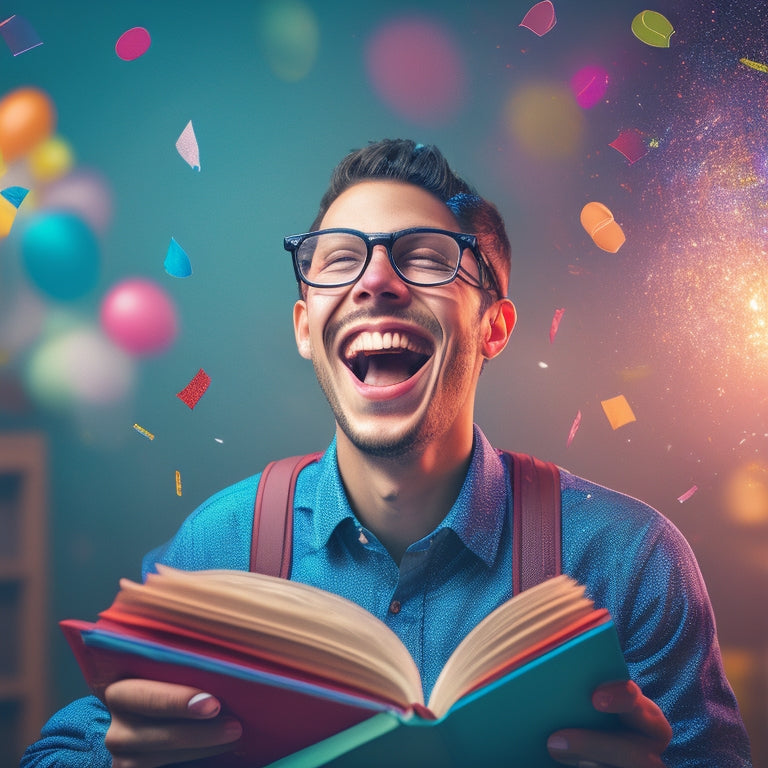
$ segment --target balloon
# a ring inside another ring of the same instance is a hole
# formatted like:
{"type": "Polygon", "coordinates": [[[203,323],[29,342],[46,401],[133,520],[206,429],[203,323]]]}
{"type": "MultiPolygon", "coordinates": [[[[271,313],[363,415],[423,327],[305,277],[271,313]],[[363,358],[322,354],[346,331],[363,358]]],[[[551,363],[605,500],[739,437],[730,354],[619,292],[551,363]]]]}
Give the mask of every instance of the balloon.
{"type": "Polygon", "coordinates": [[[112,288],[103,299],[100,314],[102,327],[113,342],[129,353],[136,355],[150,355],[162,352],[169,348],[176,338],[178,325],[176,308],[168,294],[154,282],[140,277],[123,281],[112,288]]]}
{"type": "Polygon", "coordinates": [[[82,326],[45,339],[35,350],[30,358],[25,377],[28,391],[34,400],[47,407],[60,408],[76,403],[103,405],[120,401],[130,392],[135,378],[135,367],[131,358],[123,351],[114,346],[97,328],[82,326]]]}
{"type": "Polygon", "coordinates": [[[10,92],[0,100],[0,153],[7,164],[21,157],[50,136],[54,129],[56,121],[55,107],[47,94],[37,88],[23,87],[10,92]]]}
{"type": "Polygon", "coordinates": [[[36,179],[45,182],[49,182],[62,176],[70,170],[74,161],[71,147],[65,140],[59,137],[54,137],[46,140],[31,150],[28,159],[30,170],[36,179]]]}
{"type": "Polygon", "coordinates": [[[45,294],[55,299],[64,301],[76,299],[86,294],[96,283],[98,277],[100,256],[98,242],[90,229],[78,216],[65,212],[40,212],[32,218],[22,234],[21,251],[24,266],[34,285],[45,294]]]}
{"type": "Polygon", "coordinates": [[[69,211],[76,214],[96,232],[103,233],[107,230],[111,222],[113,212],[112,193],[109,183],[103,175],[95,171],[78,169],[45,185],[40,194],[40,206],[44,208],[69,211]]]}

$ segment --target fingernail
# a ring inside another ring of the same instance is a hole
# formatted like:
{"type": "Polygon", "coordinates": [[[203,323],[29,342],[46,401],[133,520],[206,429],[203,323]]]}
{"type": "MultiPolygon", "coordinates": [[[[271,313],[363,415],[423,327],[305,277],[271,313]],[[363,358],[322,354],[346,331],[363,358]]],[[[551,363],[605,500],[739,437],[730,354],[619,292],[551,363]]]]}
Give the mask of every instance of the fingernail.
{"type": "Polygon", "coordinates": [[[220,703],[211,694],[205,693],[198,693],[189,700],[187,707],[189,712],[199,717],[211,717],[217,715],[220,710],[220,703]]]}
{"type": "Polygon", "coordinates": [[[569,747],[567,740],[563,736],[559,735],[554,735],[549,738],[547,742],[547,746],[550,750],[557,751],[567,751],[569,747]]]}
{"type": "Polygon", "coordinates": [[[613,696],[608,693],[602,692],[596,694],[594,700],[595,707],[602,710],[609,708],[613,700],[613,696]]]}

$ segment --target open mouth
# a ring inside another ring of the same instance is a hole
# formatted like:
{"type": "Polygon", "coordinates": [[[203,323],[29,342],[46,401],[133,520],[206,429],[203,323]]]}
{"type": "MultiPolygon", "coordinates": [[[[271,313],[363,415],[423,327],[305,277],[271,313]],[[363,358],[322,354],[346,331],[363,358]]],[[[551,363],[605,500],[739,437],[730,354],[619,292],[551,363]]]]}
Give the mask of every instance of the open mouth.
{"type": "Polygon", "coordinates": [[[365,331],[355,335],[348,340],[342,354],[343,361],[356,377],[367,385],[380,387],[396,385],[414,376],[426,363],[432,355],[431,346],[422,338],[402,331],[394,332],[371,332],[365,331]]]}

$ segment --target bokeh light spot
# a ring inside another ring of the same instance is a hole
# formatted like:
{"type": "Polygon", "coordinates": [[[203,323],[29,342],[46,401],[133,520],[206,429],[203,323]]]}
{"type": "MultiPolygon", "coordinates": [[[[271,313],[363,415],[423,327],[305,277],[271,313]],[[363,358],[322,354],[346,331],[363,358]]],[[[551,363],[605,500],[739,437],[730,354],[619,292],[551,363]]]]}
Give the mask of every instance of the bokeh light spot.
{"type": "Polygon", "coordinates": [[[570,90],[558,84],[542,83],[531,85],[526,85],[514,92],[507,102],[506,111],[506,123],[508,130],[526,152],[535,158],[559,160],[572,155],[581,147],[584,131],[584,118],[570,90]]]}
{"type": "Polygon", "coordinates": [[[584,109],[590,109],[599,103],[604,97],[608,87],[609,76],[607,71],[597,66],[586,66],[577,71],[571,79],[570,85],[577,102],[584,109]]]}
{"type": "Polygon", "coordinates": [[[259,15],[257,21],[260,43],[269,67],[278,78],[290,82],[301,80],[310,72],[316,60],[319,43],[319,27],[313,10],[305,3],[300,0],[268,0],[260,4],[259,15]]]}
{"type": "Polygon", "coordinates": [[[416,17],[407,17],[394,20],[381,27],[370,40],[366,57],[368,76],[376,92],[382,100],[399,115],[420,124],[437,124],[454,116],[461,107],[465,95],[466,77],[458,45],[447,30],[434,21],[416,17]]]}

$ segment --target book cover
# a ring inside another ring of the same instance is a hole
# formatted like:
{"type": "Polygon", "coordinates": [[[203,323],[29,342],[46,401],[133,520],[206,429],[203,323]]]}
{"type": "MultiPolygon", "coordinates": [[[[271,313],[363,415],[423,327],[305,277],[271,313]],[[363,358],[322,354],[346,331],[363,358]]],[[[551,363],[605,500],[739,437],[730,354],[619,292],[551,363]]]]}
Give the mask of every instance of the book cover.
{"type": "Polygon", "coordinates": [[[225,709],[244,723],[244,735],[233,753],[210,760],[207,765],[234,767],[309,768],[326,764],[335,768],[391,766],[394,754],[399,768],[430,766],[507,765],[511,759],[527,768],[543,768],[556,765],[549,757],[545,747],[548,735],[562,727],[610,727],[616,721],[591,707],[591,692],[602,682],[629,677],[612,622],[605,621],[491,681],[480,685],[453,705],[445,716],[434,720],[421,704],[405,708],[367,696],[362,692],[266,664],[223,653],[206,654],[77,621],[65,621],[61,625],[87,680],[97,694],[111,681],[131,676],[197,686],[220,699],[225,709]]]}

